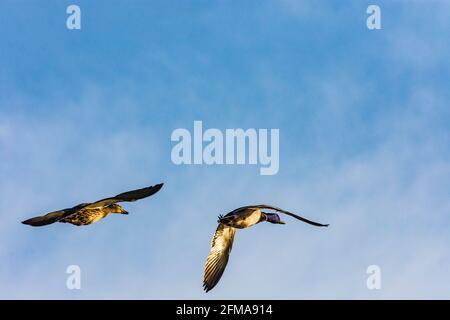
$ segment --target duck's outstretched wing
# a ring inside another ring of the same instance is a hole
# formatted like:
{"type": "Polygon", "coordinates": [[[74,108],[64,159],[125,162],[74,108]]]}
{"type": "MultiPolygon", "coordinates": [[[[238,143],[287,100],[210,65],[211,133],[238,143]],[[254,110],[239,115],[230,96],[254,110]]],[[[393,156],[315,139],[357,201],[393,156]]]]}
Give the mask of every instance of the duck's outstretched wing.
{"type": "Polygon", "coordinates": [[[135,201],[152,195],[159,191],[163,185],[162,183],[153,186],[135,190],[130,191],[119,194],[114,197],[107,198],[97,201],[93,203],[86,203],[80,204],[74,207],[52,212],[47,214],[43,216],[38,216],[21,222],[21,223],[33,226],[42,226],[46,225],[51,224],[71,215],[83,208],[90,209],[94,208],[103,207],[119,202],[126,201],[135,201]]]}
{"type": "Polygon", "coordinates": [[[25,224],[33,226],[43,226],[51,224],[60,220],[66,217],[75,213],[90,204],[88,203],[83,203],[71,208],[67,208],[62,210],[52,212],[42,216],[39,216],[28,219],[24,221],[21,222],[25,224]]]}
{"type": "Polygon", "coordinates": [[[261,204],[263,205],[259,205],[244,207],[238,209],[236,210],[247,208],[269,209],[272,210],[291,216],[306,223],[316,226],[321,227],[326,227],[330,225],[328,224],[324,224],[318,223],[302,217],[290,212],[277,207],[261,204]]]}
{"type": "Polygon", "coordinates": [[[145,198],[150,196],[158,192],[162,187],[163,183],[144,188],[134,190],[122,193],[115,196],[99,200],[88,205],[86,208],[90,208],[103,207],[119,202],[130,202],[145,198]]]}
{"type": "Polygon", "coordinates": [[[210,252],[205,263],[204,276],[203,286],[205,291],[207,292],[214,288],[219,281],[226,267],[233,244],[236,229],[225,225],[220,223],[217,228],[212,241],[211,248],[210,252]]]}

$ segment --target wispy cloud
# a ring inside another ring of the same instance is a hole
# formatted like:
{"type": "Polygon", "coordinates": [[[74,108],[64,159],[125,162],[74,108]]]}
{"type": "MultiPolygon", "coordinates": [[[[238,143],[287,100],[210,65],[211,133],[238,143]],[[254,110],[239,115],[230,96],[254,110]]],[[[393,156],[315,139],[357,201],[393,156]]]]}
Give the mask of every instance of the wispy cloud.
{"type": "MultiPolygon", "coordinates": [[[[290,16],[307,16],[320,9],[305,2],[286,1],[279,5],[289,9],[268,10],[266,6],[253,9],[251,20],[239,20],[246,28],[237,36],[232,25],[224,24],[198,34],[198,28],[222,12],[221,22],[232,20],[234,9],[222,3],[220,9],[198,12],[198,25],[186,25],[186,37],[196,44],[196,50],[174,41],[177,27],[157,24],[168,40],[151,38],[149,46],[136,46],[141,40],[132,38],[134,46],[123,55],[137,60],[124,62],[119,69],[107,73],[102,65],[94,72],[83,69],[59,81],[52,80],[29,87],[3,77],[0,82],[0,195],[0,297],[5,298],[435,298],[448,298],[449,237],[450,188],[449,142],[447,77],[449,47],[441,42],[447,20],[439,2],[428,5],[421,31],[407,24],[426,3],[384,5],[383,28],[378,34],[353,30],[345,22],[343,10],[357,15],[352,7],[334,11],[327,2],[321,3],[322,13],[312,16],[316,22],[333,20],[336,30],[311,30],[290,16]],[[254,168],[233,166],[175,166],[170,160],[170,132],[178,126],[189,127],[199,118],[208,127],[280,127],[280,172],[275,176],[261,177],[254,168]],[[201,289],[203,266],[216,225],[216,217],[239,206],[267,202],[332,225],[320,230],[287,218],[286,226],[264,224],[238,232],[229,264],[219,286],[207,295],[201,289]],[[90,227],[79,228],[64,224],[35,229],[19,224],[23,218],[163,181],[165,186],[155,197],[126,205],[130,216],[113,216],[90,227]],[[65,286],[67,265],[79,264],[82,271],[82,291],[69,291],[65,286]],[[370,292],[366,287],[366,268],[373,263],[382,269],[382,290],[370,292]],[[315,34],[298,43],[291,35],[315,34]],[[236,49],[247,39],[248,51],[236,49]],[[282,31],[285,26],[297,27],[299,31],[282,31]],[[337,46],[339,34],[347,46],[337,46]],[[53,90],[38,91],[47,83],[53,90]],[[222,43],[212,40],[222,35],[222,43]]],[[[9,73],[21,67],[9,65],[9,73]]]]}

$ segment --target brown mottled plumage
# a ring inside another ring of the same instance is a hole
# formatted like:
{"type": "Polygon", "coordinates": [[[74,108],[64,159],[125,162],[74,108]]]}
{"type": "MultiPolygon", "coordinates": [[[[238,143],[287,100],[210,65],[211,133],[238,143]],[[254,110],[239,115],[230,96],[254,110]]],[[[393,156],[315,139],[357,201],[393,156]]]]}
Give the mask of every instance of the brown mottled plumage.
{"type": "Polygon", "coordinates": [[[115,210],[109,207],[96,208],[86,209],[84,208],[58,221],[64,223],[70,223],[79,226],[84,225],[88,225],[96,222],[106,217],[111,213],[115,213],[128,214],[125,210],[118,205],[115,206],[120,208],[115,209],[115,210]]]}
{"type": "Polygon", "coordinates": [[[122,193],[114,197],[107,198],[91,203],[83,203],[73,207],[49,213],[43,216],[38,216],[24,221],[21,223],[33,226],[43,226],[57,222],[70,223],[79,226],[92,224],[104,218],[112,213],[123,214],[129,214],[117,203],[125,201],[130,202],[145,198],[154,194],[162,188],[163,184],[156,184],[158,185],[122,193]]]}

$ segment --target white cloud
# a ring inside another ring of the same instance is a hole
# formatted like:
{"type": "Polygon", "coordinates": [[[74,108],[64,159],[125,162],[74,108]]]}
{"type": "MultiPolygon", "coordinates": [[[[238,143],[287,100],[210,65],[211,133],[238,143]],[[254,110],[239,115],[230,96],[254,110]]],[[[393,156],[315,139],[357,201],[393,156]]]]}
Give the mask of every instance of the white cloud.
{"type": "MultiPolygon", "coordinates": [[[[298,145],[298,137],[283,137],[280,173],[273,177],[261,177],[252,169],[229,167],[177,167],[170,163],[170,136],[157,117],[146,122],[140,122],[142,106],[126,93],[89,84],[91,88],[74,97],[48,97],[42,101],[18,94],[0,114],[0,158],[2,177],[0,184],[0,256],[0,298],[376,298],[449,298],[446,282],[450,260],[447,245],[450,239],[448,224],[450,167],[448,163],[448,126],[443,120],[447,115],[447,95],[439,88],[419,83],[411,92],[401,92],[407,97],[387,102],[377,118],[367,120],[368,129],[379,135],[376,144],[350,155],[340,149],[336,137],[361,124],[349,115],[372,92],[343,66],[311,80],[310,88],[321,105],[315,105],[298,95],[304,108],[317,108],[310,131],[323,134],[323,146],[304,156],[298,145]],[[330,225],[328,229],[317,229],[288,218],[285,226],[263,224],[238,232],[229,265],[219,286],[207,295],[201,289],[203,265],[216,224],[216,216],[239,206],[263,202],[277,205],[330,225]],[[40,229],[32,229],[19,223],[24,217],[106,196],[132,188],[161,181],[166,183],[162,191],[153,198],[127,205],[130,216],[113,216],[90,227],[78,228],[67,225],[56,225],[40,229]],[[82,269],[82,291],[70,291],[65,288],[66,266],[77,263],[82,269]],[[382,268],[382,291],[369,291],[366,287],[366,267],[375,263],[382,268]],[[346,159],[337,161],[335,156],[344,154],[346,159]],[[326,132],[331,127],[338,129],[334,132],[326,132]]],[[[424,68],[443,63],[441,47],[430,39],[432,49],[417,53],[425,62],[406,60],[409,67],[423,63],[424,68]]],[[[402,60],[408,47],[416,48],[420,38],[389,44],[387,59],[402,60]]],[[[278,89],[282,94],[289,83],[280,80],[278,89]]],[[[276,116],[292,125],[280,109],[276,116]]],[[[295,9],[304,14],[311,8],[302,7],[295,9]]],[[[391,66],[401,69],[405,64],[391,66]]],[[[302,2],[288,2],[295,6],[302,2]]]]}

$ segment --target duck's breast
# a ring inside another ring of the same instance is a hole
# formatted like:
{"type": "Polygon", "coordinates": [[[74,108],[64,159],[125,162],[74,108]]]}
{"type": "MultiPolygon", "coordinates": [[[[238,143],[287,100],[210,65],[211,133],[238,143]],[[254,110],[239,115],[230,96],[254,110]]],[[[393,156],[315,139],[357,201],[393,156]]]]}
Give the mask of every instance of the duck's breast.
{"type": "Polygon", "coordinates": [[[73,224],[78,226],[85,225],[89,225],[94,223],[102,219],[109,214],[100,208],[95,208],[91,209],[82,209],[71,215],[59,221],[73,224]]]}
{"type": "Polygon", "coordinates": [[[261,218],[261,211],[258,209],[246,209],[246,210],[239,214],[238,213],[238,218],[236,219],[234,227],[242,229],[243,228],[247,228],[252,226],[260,222],[261,218]]]}

